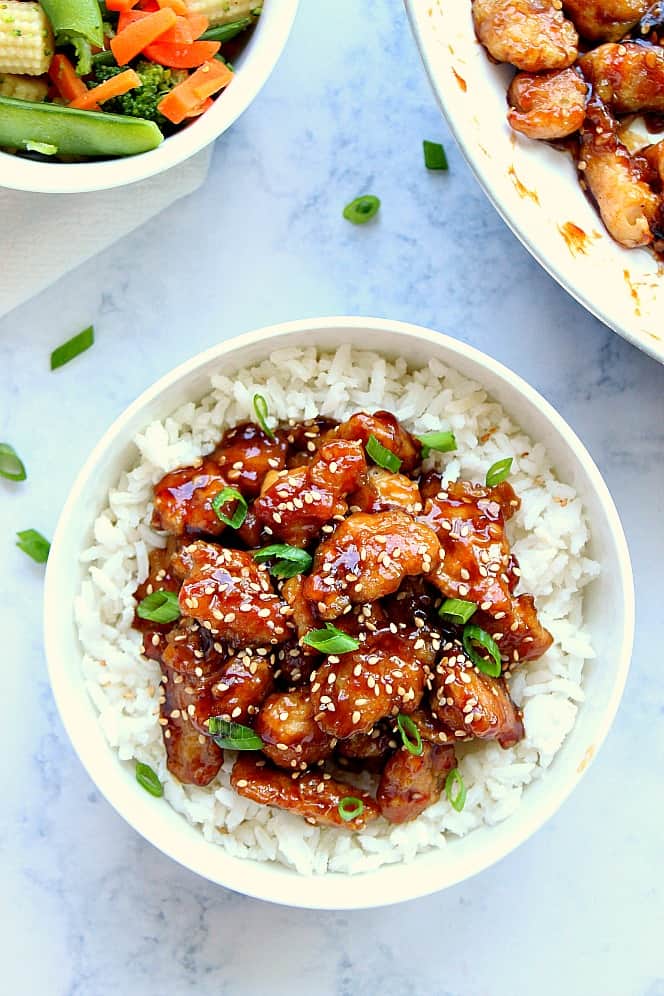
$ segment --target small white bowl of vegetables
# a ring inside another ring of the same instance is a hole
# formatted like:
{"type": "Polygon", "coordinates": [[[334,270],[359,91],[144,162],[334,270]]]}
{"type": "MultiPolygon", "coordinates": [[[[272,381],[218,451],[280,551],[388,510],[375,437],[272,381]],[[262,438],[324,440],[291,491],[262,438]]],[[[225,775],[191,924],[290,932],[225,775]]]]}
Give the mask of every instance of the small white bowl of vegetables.
{"type": "Polygon", "coordinates": [[[106,189],[146,179],[189,158],[225,131],[251,103],[269,76],[286,43],[299,0],[244,0],[105,0],[0,0],[0,186],[39,192],[70,193],[106,189]]]}

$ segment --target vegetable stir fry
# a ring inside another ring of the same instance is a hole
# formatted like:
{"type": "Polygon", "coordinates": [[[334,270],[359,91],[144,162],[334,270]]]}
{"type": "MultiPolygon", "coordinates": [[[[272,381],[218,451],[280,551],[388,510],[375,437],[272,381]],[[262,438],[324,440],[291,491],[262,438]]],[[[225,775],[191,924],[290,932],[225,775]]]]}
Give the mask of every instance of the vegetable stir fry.
{"type": "MultiPolygon", "coordinates": [[[[449,429],[415,438],[390,412],[356,413],[341,424],[324,417],[274,426],[266,397],[254,396],[256,420],[228,428],[215,450],[192,466],[172,470],[154,486],[153,527],[163,533],[165,545],[152,551],[149,574],[137,591],[134,625],[143,635],[143,653],[161,667],[160,718],[169,771],[183,783],[204,786],[215,780],[226,750],[237,752],[231,779],[235,791],[257,803],[289,810],[311,823],[358,830],[380,816],[393,823],[407,822],[444,796],[456,811],[464,807],[466,790],[456,757],[461,743],[489,739],[508,749],[525,736],[521,713],[510,697],[508,674],[547,652],[553,638],[539,622],[531,594],[517,593],[520,571],[507,539],[506,524],[521,504],[508,479],[512,460],[503,460],[486,469],[486,483],[450,482],[422,464],[432,450],[449,453],[457,444],[449,429]]],[[[145,784],[154,795],[162,786],[145,784]]]]}
{"type": "Polygon", "coordinates": [[[135,155],[155,148],[169,135],[207,111],[234,76],[226,56],[243,43],[261,11],[255,0],[107,0],[106,4],[93,0],[0,0],[0,149],[43,160],[60,161],[135,155]]]}

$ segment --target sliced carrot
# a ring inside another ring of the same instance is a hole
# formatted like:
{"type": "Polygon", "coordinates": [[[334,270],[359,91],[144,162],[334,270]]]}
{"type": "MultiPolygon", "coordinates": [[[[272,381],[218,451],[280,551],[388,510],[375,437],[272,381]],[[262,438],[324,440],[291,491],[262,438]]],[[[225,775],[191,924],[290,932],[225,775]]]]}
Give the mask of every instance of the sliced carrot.
{"type": "Polygon", "coordinates": [[[196,68],[212,58],[219,50],[220,42],[197,41],[187,45],[171,45],[162,43],[160,38],[159,41],[144,48],[144,54],[147,58],[164,66],[183,69],[190,68],[196,68]]]}
{"type": "Polygon", "coordinates": [[[150,45],[164,33],[175,26],[177,18],[173,10],[164,8],[129,24],[111,39],[110,46],[118,65],[126,65],[142,51],[150,45]]]}
{"type": "Polygon", "coordinates": [[[89,93],[85,84],[76,73],[74,68],[67,56],[61,53],[57,53],[53,56],[48,73],[50,78],[55,85],[61,97],[68,102],[89,93]]]}
{"type": "Polygon", "coordinates": [[[173,123],[179,124],[190,114],[196,110],[206,99],[229,84],[233,77],[233,73],[225,64],[218,60],[213,59],[207,62],[169,92],[160,102],[158,106],[159,111],[173,123]]]}
{"type": "Polygon", "coordinates": [[[106,4],[107,9],[112,11],[121,12],[127,11],[135,7],[139,0],[109,0],[106,4]]]}
{"type": "Polygon", "coordinates": [[[185,15],[189,12],[185,0],[156,0],[160,8],[171,8],[178,14],[185,15]]]}
{"type": "Polygon", "coordinates": [[[208,98],[202,102],[196,107],[185,116],[188,118],[198,117],[210,108],[214,104],[214,100],[212,98],[208,98]]]}
{"type": "Polygon", "coordinates": [[[70,107],[88,111],[94,104],[100,104],[109,99],[122,95],[130,90],[142,85],[140,77],[131,68],[108,79],[71,102],[70,107]]]}
{"type": "MultiPolygon", "coordinates": [[[[192,44],[195,38],[189,18],[177,16],[176,23],[173,28],[169,29],[159,37],[158,42],[163,43],[177,45],[187,45],[192,44]]],[[[119,32],[129,25],[150,16],[149,12],[137,10],[131,10],[121,14],[118,21],[118,30],[119,32]]]]}
{"type": "Polygon", "coordinates": [[[192,35],[194,40],[200,37],[209,27],[209,20],[205,15],[199,14],[188,14],[187,19],[190,25],[192,35]]]}

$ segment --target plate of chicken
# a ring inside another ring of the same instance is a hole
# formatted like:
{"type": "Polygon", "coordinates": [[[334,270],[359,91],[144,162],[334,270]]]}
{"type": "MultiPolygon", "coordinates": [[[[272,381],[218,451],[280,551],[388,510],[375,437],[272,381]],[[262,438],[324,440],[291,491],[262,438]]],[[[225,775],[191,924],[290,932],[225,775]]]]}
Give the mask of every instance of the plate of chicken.
{"type": "Polygon", "coordinates": [[[440,887],[486,865],[538,826],[574,785],[596,751],[617,707],[631,644],[631,579],[622,529],[601,478],[573,434],[536,394],[482,354],[434,333],[378,320],[340,319],[280,327],[220,346],[179,369],[128,409],[93,454],[67,504],[49,556],[46,598],[46,640],[54,692],[70,736],[97,783],[120,812],[160,847],[213,880],[266,898],[325,906],[348,903],[342,882],[371,878],[375,892],[360,891],[351,905],[373,905],[440,887]]]}
{"type": "Polygon", "coordinates": [[[494,205],[523,244],[564,288],[603,322],[660,361],[664,360],[664,207],[664,5],[641,0],[481,0],[405,2],[431,83],[462,151],[494,205]]]}

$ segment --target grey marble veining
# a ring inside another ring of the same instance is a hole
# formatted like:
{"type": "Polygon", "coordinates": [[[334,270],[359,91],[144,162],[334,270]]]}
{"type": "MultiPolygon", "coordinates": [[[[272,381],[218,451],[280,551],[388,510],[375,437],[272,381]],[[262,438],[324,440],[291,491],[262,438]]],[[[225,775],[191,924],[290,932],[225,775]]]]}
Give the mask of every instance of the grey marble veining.
{"type": "Polygon", "coordinates": [[[0,481],[3,651],[3,698],[0,838],[3,992],[17,996],[177,996],[194,992],[219,996],[402,996],[664,996],[662,844],[664,744],[661,565],[664,554],[664,369],[597,323],[549,279],[507,230],[469,173],[435,106],[400,4],[393,0],[305,0],[288,51],[259,99],[216,147],[213,169],[205,187],[0,321],[0,439],[11,440],[28,464],[29,482],[20,489],[0,481]],[[71,750],[50,697],[41,640],[42,570],[14,550],[14,531],[32,526],[49,534],[81,462],[109,423],[139,392],[176,363],[221,339],[273,321],[333,313],[373,314],[413,321],[448,331],[499,358],[539,388],[580,433],[607,478],[625,523],[637,577],[638,631],[632,672],[616,725],[580,788],[541,832],[496,867],[445,893],[395,908],[361,913],[311,913],[272,907],[216,888],[175,865],[140,839],[100,797],[71,750]],[[92,321],[98,333],[94,350],[54,375],[47,370],[50,349],[92,321]],[[364,191],[379,194],[383,203],[378,221],[358,229],[341,220],[343,204],[364,191]],[[445,141],[451,164],[449,175],[428,174],[422,166],[421,139],[445,141]]]}

